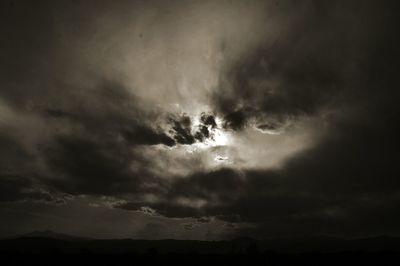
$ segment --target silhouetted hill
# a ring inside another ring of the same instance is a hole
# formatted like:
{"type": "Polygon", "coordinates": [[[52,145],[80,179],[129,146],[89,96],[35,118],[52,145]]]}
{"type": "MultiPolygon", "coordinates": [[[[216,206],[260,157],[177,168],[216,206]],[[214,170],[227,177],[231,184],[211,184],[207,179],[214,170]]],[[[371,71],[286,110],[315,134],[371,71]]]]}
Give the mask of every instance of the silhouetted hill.
{"type": "Polygon", "coordinates": [[[41,238],[54,239],[63,240],[78,241],[89,240],[89,238],[87,238],[76,236],[60,233],[49,230],[46,230],[42,231],[35,231],[20,235],[13,238],[41,238]]]}
{"type": "Polygon", "coordinates": [[[224,241],[166,240],[140,240],[126,239],[104,240],[88,239],[80,240],[74,237],[47,231],[45,232],[34,232],[18,238],[0,240],[0,260],[4,266],[8,260],[13,265],[72,265],[76,264],[95,265],[104,265],[137,264],[143,260],[146,264],[151,263],[161,264],[178,262],[190,265],[203,265],[209,263],[218,263],[234,265],[251,265],[254,260],[257,265],[337,265],[344,262],[353,265],[396,265],[400,260],[400,238],[394,237],[382,237],[348,240],[334,238],[320,237],[255,240],[250,238],[242,238],[224,241]]]}
{"type": "Polygon", "coordinates": [[[323,253],[346,252],[380,252],[385,251],[396,252],[400,252],[400,238],[396,237],[379,237],[347,240],[338,238],[318,237],[290,238],[257,240],[249,238],[241,238],[232,240],[220,241],[173,240],[169,239],[165,240],[144,240],[122,239],[109,240],[93,239],[88,239],[71,236],[48,231],[42,232],[34,232],[12,239],[8,239],[0,240],[0,251],[4,253],[13,252],[32,254],[53,252],[68,253],[79,253],[86,252],[100,254],[146,254],[150,252],[161,254],[186,254],[190,253],[203,254],[244,254],[267,253],[323,253]]]}

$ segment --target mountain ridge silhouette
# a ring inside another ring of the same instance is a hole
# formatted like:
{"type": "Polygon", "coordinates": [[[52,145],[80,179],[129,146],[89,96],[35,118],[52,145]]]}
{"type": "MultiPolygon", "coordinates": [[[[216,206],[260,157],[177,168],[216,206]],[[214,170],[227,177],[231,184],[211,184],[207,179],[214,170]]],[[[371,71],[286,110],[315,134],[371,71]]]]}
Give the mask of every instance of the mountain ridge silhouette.
{"type": "Polygon", "coordinates": [[[345,239],[332,237],[320,236],[281,238],[275,238],[259,240],[247,237],[241,237],[229,240],[213,241],[168,239],[160,240],[130,239],[95,239],[69,235],[48,230],[42,231],[34,231],[14,237],[0,240],[0,251],[7,252],[40,253],[45,253],[55,249],[68,253],[78,253],[85,249],[95,253],[104,254],[136,253],[141,254],[147,253],[151,248],[162,254],[174,253],[183,254],[187,253],[212,254],[241,254],[263,252],[298,253],[315,252],[321,253],[359,251],[367,252],[388,251],[400,252],[400,237],[380,236],[365,238],[345,239]]]}

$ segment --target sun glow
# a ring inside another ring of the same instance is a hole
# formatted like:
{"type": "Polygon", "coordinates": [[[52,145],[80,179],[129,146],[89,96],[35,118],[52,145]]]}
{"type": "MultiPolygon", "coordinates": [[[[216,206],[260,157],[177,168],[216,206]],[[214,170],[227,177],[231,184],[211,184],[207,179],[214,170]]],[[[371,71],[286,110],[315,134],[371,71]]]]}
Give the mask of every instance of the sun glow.
{"type": "Polygon", "coordinates": [[[201,143],[198,144],[200,144],[204,147],[208,147],[227,146],[229,143],[229,139],[228,133],[224,130],[222,125],[223,121],[217,117],[215,117],[216,128],[213,128],[210,126],[207,127],[209,132],[210,132],[210,137],[206,139],[201,143]]]}
{"type": "Polygon", "coordinates": [[[226,146],[228,143],[228,136],[223,131],[219,129],[215,129],[213,139],[210,139],[210,146],[226,146]]]}

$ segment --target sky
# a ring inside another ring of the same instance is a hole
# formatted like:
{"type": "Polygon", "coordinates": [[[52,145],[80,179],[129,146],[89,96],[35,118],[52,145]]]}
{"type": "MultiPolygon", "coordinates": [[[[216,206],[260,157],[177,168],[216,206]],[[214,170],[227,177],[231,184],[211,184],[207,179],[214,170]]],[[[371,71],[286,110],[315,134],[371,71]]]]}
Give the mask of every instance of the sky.
{"type": "Polygon", "coordinates": [[[397,1],[237,1],[233,0],[207,1],[88,1],[32,1],[6,0],[1,2],[0,70],[0,238],[40,230],[51,230],[63,233],[96,238],[177,239],[218,240],[239,237],[269,238],[315,236],[329,236],[349,238],[382,235],[400,236],[400,181],[398,177],[399,147],[397,128],[399,109],[397,1]]]}

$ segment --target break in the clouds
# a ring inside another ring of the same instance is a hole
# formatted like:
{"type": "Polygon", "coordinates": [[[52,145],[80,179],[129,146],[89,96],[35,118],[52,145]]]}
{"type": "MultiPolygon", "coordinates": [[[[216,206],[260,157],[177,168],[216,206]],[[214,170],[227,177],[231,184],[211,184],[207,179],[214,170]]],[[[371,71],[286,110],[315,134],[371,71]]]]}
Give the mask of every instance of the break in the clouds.
{"type": "Polygon", "coordinates": [[[398,112],[398,64],[396,2],[309,1],[121,1],[117,3],[92,1],[53,1],[31,2],[9,0],[2,3],[3,17],[0,51],[0,209],[6,218],[2,223],[2,235],[30,230],[49,229],[91,236],[110,237],[214,239],[246,235],[256,237],[307,235],[363,236],[384,234],[398,235],[400,218],[396,212],[400,204],[397,166],[398,140],[395,129],[398,112]],[[86,213],[98,218],[95,227],[88,227],[86,213]],[[111,230],[121,223],[124,229],[111,230]]]}

